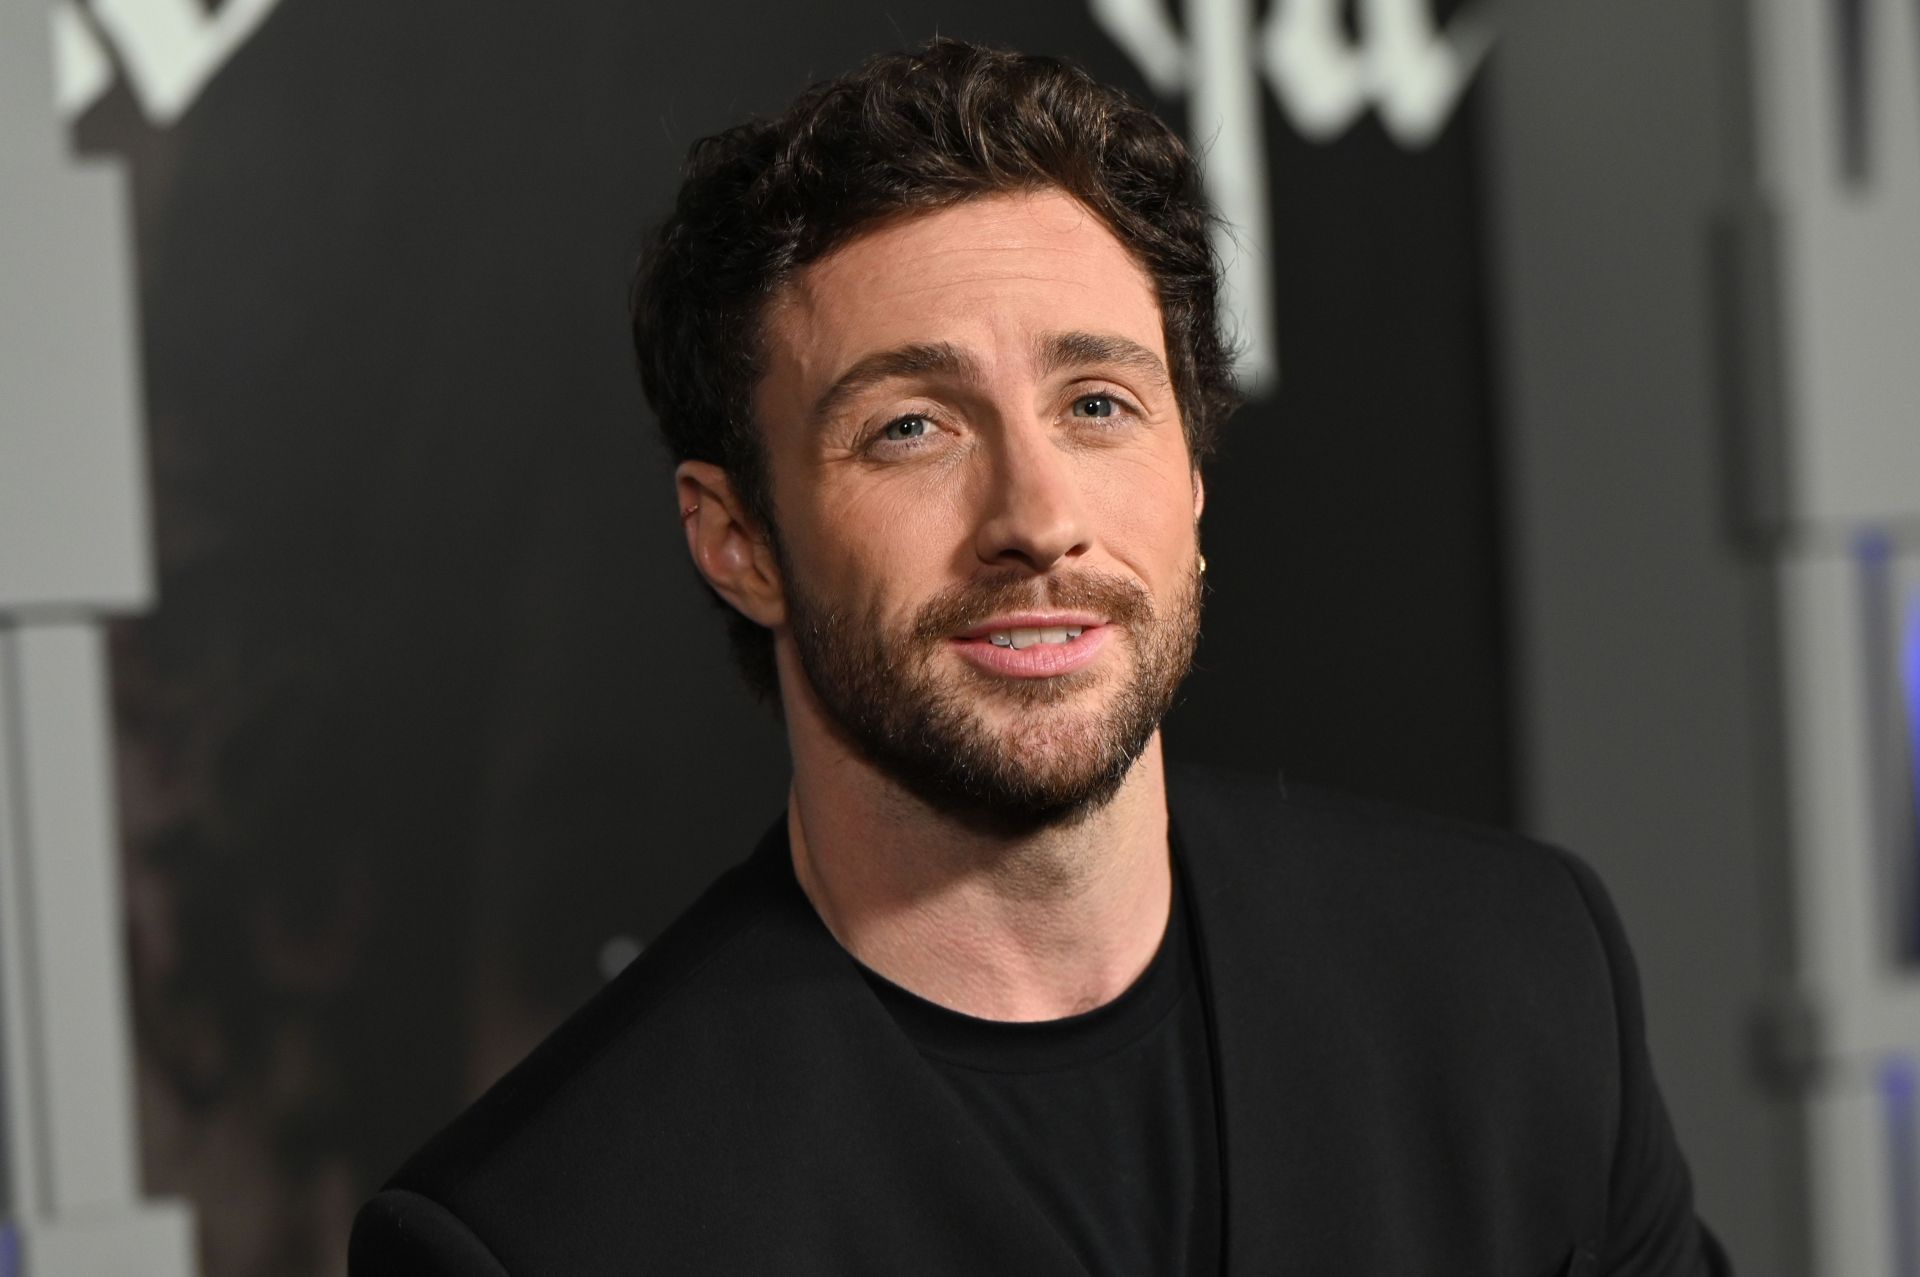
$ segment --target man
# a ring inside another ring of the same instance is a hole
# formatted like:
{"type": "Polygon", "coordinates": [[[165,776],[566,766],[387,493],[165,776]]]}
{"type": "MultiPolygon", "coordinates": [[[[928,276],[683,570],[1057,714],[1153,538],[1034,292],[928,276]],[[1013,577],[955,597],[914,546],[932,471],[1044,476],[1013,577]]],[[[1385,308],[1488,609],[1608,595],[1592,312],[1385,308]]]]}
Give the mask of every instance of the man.
{"type": "Polygon", "coordinates": [[[1206,214],[1191,157],[1152,115],[1058,63],[939,40],[813,89],[782,115],[699,143],[675,209],[644,258],[634,297],[642,377],[673,451],[687,549],[730,615],[749,677],[777,697],[792,748],[793,784],[784,820],[639,960],[397,1174],[356,1223],[354,1274],[670,1273],[1672,1275],[1725,1271],[1703,1229],[1649,1069],[1634,971],[1617,921],[1592,873],[1566,855],[1512,838],[1164,767],[1158,727],[1193,656],[1203,589],[1201,460],[1231,400],[1206,214]]]}

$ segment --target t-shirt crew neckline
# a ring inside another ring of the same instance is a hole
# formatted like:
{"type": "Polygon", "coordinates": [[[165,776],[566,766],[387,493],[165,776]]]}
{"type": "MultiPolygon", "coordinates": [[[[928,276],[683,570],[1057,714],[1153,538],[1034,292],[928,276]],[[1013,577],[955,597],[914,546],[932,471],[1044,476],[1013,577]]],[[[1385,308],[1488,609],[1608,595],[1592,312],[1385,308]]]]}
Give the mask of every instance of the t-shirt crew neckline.
{"type": "Polygon", "coordinates": [[[1176,867],[1168,920],[1157,950],[1142,973],[1115,999],[1083,1013],[1046,1021],[1001,1021],[972,1016],[922,998],[856,961],[862,976],[918,1050],[951,1065],[995,1073],[1039,1073],[1079,1067],[1116,1054],[1151,1034],[1178,1005],[1191,980],[1188,926],[1176,867]]]}

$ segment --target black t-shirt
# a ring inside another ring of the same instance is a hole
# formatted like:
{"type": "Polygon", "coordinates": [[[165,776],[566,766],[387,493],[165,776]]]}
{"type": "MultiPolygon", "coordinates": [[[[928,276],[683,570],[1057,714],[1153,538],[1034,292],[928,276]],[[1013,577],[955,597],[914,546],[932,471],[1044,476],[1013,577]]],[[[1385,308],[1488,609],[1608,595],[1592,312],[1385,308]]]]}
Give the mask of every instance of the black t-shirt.
{"type": "Polygon", "coordinates": [[[926,1001],[869,971],[864,974],[898,1023],[948,1084],[1091,1274],[1151,1277],[1212,1277],[1220,1271],[1221,1201],[1216,1113],[1207,1022],[1189,921],[1176,876],[1175,897],[1161,947],[1142,976],[1116,999],[1088,1013],[1054,1021],[1010,1023],[973,1018],[926,1001]]]}

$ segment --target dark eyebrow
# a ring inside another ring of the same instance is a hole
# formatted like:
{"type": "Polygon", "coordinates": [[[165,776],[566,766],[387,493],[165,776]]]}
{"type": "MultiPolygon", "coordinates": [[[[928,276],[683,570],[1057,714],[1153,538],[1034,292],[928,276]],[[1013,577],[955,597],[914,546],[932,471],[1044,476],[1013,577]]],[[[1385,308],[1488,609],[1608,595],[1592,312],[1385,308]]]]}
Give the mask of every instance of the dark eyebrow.
{"type": "Polygon", "coordinates": [[[1116,335],[1075,331],[1045,334],[1036,343],[1036,361],[1043,375],[1074,367],[1103,365],[1127,367],[1149,377],[1163,387],[1171,384],[1165,364],[1151,350],[1128,338],[1116,335]]]}
{"type": "Polygon", "coordinates": [[[971,357],[950,343],[919,343],[874,353],[861,358],[835,380],[814,403],[811,419],[816,423],[825,422],[849,400],[867,388],[893,378],[935,374],[962,380],[978,380],[980,368],[971,357]]]}

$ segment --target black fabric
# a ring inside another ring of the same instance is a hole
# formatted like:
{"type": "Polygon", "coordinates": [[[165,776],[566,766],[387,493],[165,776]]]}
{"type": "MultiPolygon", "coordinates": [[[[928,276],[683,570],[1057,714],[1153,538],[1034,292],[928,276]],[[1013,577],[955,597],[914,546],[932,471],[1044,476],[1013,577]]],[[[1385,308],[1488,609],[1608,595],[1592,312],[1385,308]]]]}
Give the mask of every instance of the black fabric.
{"type": "Polygon", "coordinates": [[[979,1019],[933,1004],[863,968],[861,972],[893,1018],[956,1096],[1088,1272],[1111,1277],[1209,1277],[1219,1272],[1220,1216],[1218,1148],[1209,1036],[1184,896],[1177,881],[1163,940],[1147,968],[1121,996],[1085,1014],[1044,1022],[1010,1023],[979,1019]]]}
{"type": "MultiPolygon", "coordinates": [[[[1608,1277],[1694,1277],[1726,1270],[1693,1215],[1688,1176],[1659,1099],[1645,1049],[1637,980],[1619,923],[1592,871],[1567,854],[1513,837],[1200,773],[1170,773],[1170,814],[1182,848],[1213,1045],[1222,1148],[1225,1273],[1538,1277],[1566,1272],[1585,1247],[1608,1277]]],[[[778,829],[615,981],[408,1162],[358,1218],[349,1253],[353,1277],[391,1272],[422,1210],[459,1223],[464,1243],[414,1247],[412,1273],[527,1277],[702,1273],[1085,1276],[1085,1269],[945,1083],[903,1033],[797,890],[778,829]]]]}
{"type": "Polygon", "coordinates": [[[356,1235],[378,1235],[384,1240],[380,1246],[356,1249],[353,1265],[354,1277],[410,1277],[441,1272],[460,1273],[467,1277],[506,1277],[506,1271],[462,1222],[433,1200],[402,1189],[389,1189],[368,1204],[356,1226],[356,1235]]]}

